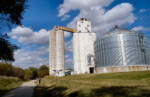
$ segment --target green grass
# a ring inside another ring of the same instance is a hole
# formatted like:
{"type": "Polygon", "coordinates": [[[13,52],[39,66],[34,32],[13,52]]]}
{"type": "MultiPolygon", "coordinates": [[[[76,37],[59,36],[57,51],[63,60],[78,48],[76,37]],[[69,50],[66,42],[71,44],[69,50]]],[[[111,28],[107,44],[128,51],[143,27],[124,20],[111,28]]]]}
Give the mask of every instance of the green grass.
{"type": "Polygon", "coordinates": [[[21,85],[23,81],[18,78],[8,77],[1,77],[0,75],[0,97],[5,94],[11,90],[16,88],[20,86],[21,85]]]}
{"type": "Polygon", "coordinates": [[[75,75],[71,76],[59,77],[46,76],[46,77],[42,79],[41,84],[36,87],[34,93],[33,97],[150,97],[150,71],[141,71],[137,72],[132,72],[118,73],[100,74],[96,74],[88,75],[90,74],[84,75],[75,75]]]}

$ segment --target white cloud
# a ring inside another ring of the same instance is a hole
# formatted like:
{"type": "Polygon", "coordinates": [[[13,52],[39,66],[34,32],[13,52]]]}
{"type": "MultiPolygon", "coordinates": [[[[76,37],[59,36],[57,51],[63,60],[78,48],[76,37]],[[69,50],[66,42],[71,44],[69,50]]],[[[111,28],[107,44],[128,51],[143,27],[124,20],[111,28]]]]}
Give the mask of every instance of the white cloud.
{"type": "Polygon", "coordinates": [[[63,21],[64,21],[68,19],[69,17],[70,19],[70,15],[64,15],[62,19],[60,20],[63,21]]]}
{"type": "Polygon", "coordinates": [[[12,36],[12,38],[18,40],[18,42],[27,43],[33,43],[44,44],[48,44],[49,42],[49,31],[45,30],[47,29],[42,29],[37,32],[38,31],[33,31],[31,28],[27,27],[22,27],[18,26],[17,28],[13,29],[12,30],[12,31],[8,34],[12,36]]]}
{"type": "Polygon", "coordinates": [[[81,10],[79,9],[85,10],[89,10],[90,8],[97,7],[103,7],[107,6],[113,1],[115,0],[104,0],[106,1],[102,0],[64,0],[64,3],[59,6],[59,10],[60,8],[58,16],[62,16],[66,14],[67,13],[72,10],[76,10],[78,9],[81,10]]]}
{"type": "Polygon", "coordinates": [[[68,63],[66,64],[70,64],[74,61],[72,59],[68,59],[64,62],[68,63]]]}
{"type": "Polygon", "coordinates": [[[69,68],[73,68],[73,61],[70,57],[70,59],[66,59],[65,62],[65,69],[69,68]]]}
{"type": "Polygon", "coordinates": [[[17,28],[13,29],[12,28],[12,32],[11,35],[15,36],[19,36],[17,35],[24,37],[28,37],[33,35],[33,30],[31,28],[23,27],[18,26],[17,28]]]}
{"type": "Polygon", "coordinates": [[[69,58],[71,56],[67,54],[65,55],[65,59],[69,58]]]}
{"type": "Polygon", "coordinates": [[[48,65],[49,61],[47,57],[42,57],[42,56],[47,54],[49,53],[48,49],[49,39],[49,31],[45,30],[47,29],[42,29],[38,31],[33,31],[31,28],[27,27],[21,27],[19,26],[15,28],[9,33],[8,33],[11,37],[19,42],[26,44],[27,44],[26,47],[23,48],[19,50],[15,51],[14,55],[15,59],[15,62],[13,62],[13,65],[18,66],[24,68],[30,67],[31,66],[38,67],[42,64],[48,65]],[[37,45],[36,44],[46,44],[46,46],[39,47],[35,49],[33,51],[30,49],[35,48],[33,47],[37,45]],[[29,44],[32,43],[32,45],[29,44]]]}
{"type": "Polygon", "coordinates": [[[146,9],[140,9],[139,12],[141,13],[146,11],[146,9]]]}
{"type": "Polygon", "coordinates": [[[136,18],[132,12],[134,10],[133,6],[129,3],[122,3],[118,5],[107,11],[106,12],[105,7],[109,6],[114,0],[80,0],[64,0],[64,3],[59,6],[59,12],[58,16],[63,16],[69,12],[69,11],[74,10],[78,10],[80,11],[78,15],[67,25],[68,27],[72,28],[76,27],[76,21],[80,19],[82,17],[84,17],[92,21],[92,28],[94,32],[97,32],[97,35],[100,36],[102,35],[112,28],[116,25],[123,26],[121,25],[132,24],[135,20],[136,18]]]}
{"type": "Polygon", "coordinates": [[[64,31],[64,37],[67,38],[71,36],[71,33],[69,32],[64,31]]]}
{"type": "MultiPolygon", "coordinates": [[[[10,33],[8,33],[12,38],[18,40],[16,41],[28,44],[33,43],[44,44],[49,45],[49,31],[45,30],[47,29],[42,29],[38,31],[33,31],[31,28],[27,27],[21,27],[19,26],[13,29],[12,30],[10,33]]],[[[71,33],[67,32],[64,32],[64,37],[67,38],[71,36],[71,33]]]]}
{"type": "Polygon", "coordinates": [[[68,52],[73,52],[73,41],[71,40],[66,42],[65,43],[65,51],[68,52]]]}
{"type": "Polygon", "coordinates": [[[44,58],[40,56],[43,55],[48,54],[49,50],[48,52],[48,47],[41,47],[33,51],[27,51],[24,49],[19,50],[15,51],[14,55],[15,59],[15,62],[13,62],[13,65],[18,66],[23,68],[32,67],[30,66],[34,67],[38,67],[42,64],[48,65],[49,63],[49,58],[44,58]]]}
{"type": "Polygon", "coordinates": [[[150,28],[148,28],[141,26],[137,26],[139,27],[135,27],[130,30],[138,32],[143,31],[150,31],[150,28]]]}
{"type": "Polygon", "coordinates": [[[73,47],[74,46],[70,45],[66,47],[66,51],[69,52],[73,52],[73,47]]]}

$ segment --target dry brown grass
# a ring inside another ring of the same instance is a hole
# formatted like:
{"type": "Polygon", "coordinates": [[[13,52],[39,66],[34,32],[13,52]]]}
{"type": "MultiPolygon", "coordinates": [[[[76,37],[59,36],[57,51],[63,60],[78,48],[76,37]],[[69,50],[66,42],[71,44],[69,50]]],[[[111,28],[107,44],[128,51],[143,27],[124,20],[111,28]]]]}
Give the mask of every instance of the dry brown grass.
{"type": "Polygon", "coordinates": [[[42,83],[37,87],[35,89],[35,93],[34,97],[50,97],[48,96],[55,97],[96,97],[115,97],[138,97],[142,96],[143,97],[150,97],[150,71],[142,71],[138,72],[133,72],[119,73],[101,74],[83,75],[76,75],[72,76],[58,77],[46,76],[46,77],[42,79],[42,83]]]}

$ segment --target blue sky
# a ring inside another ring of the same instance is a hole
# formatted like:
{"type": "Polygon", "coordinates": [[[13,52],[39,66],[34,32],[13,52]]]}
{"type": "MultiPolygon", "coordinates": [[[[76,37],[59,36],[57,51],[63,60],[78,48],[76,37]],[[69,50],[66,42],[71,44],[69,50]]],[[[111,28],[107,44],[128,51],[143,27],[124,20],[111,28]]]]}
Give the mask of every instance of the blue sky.
{"type": "MultiPolygon", "coordinates": [[[[150,1],[148,0],[41,0],[30,0],[28,1],[29,7],[23,16],[24,18],[22,22],[24,26],[23,28],[14,25],[12,29],[4,28],[0,30],[5,33],[9,33],[12,42],[18,45],[21,49],[15,52],[15,57],[16,61],[12,63],[14,64],[13,65],[25,68],[32,66],[38,67],[43,64],[49,65],[49,50],[48,52],[49,44],[49,33],[48,31],[53,28],[53,26],[57,25],[70,27],[71,28],[75,28],[76,26],[75,24],[77,20],[78,20],[82,17],[84,17],[92,21],[92,31],[96,32],[97,33],[97,37],[100,37],[111,29],[117,24],[121,27],[125,27],[130,30],[139,31],[140,31],[147,35],[150,41],[150,6],[149,8],[150,1]]],[[[72,34],[70,33],[65,32],[65,54],[66,68],[73,67],[72,44],[72,34]]]]}

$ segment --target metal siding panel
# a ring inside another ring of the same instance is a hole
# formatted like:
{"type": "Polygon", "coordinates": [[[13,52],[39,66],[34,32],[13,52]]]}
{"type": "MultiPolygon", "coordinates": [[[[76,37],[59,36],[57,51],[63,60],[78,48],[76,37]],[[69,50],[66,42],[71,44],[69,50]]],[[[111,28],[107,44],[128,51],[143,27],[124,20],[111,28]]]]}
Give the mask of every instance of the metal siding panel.
{"type": "MultiPolygon", "coordinates": [[[[96,48],[101,52],[96,53],[96,55],[98,55],[100,57],[98,61],[98,67],[102,67],[117,66],[122,66],[123,64],[122,58],[121,45],[120,41],[119,34],[115,34],[117,35],[113,35],[101,38],[97,41],[95,41],[99,43],[99,48],[96,48]]],[[[148,46],[147,38],[144,36],[145,37],[141,40],[140,40],[139,36],[141,36],[136,33],[125,33],[127,34],[123,34],[123,42],[125,50],[126,61],[128,66],[132,65],[145,65],[143,60],[141,58],[141,49],[144,48],[146,53],[145,55],[147,60],[147,64],[149,64],[150,66],[150,52],[148,46]],[[141,43],[139,42],[141,41],[141,43]]],[[[129,71],[133,69],[134,70],[138,69],[137,68],[133,68],[135,67],[126,69],[124,70],[129,70],[129,71]]]]}

